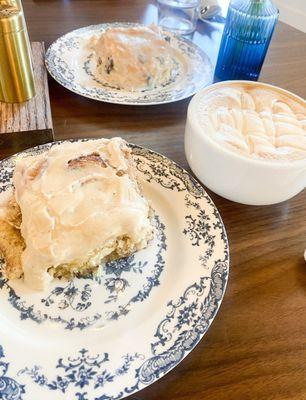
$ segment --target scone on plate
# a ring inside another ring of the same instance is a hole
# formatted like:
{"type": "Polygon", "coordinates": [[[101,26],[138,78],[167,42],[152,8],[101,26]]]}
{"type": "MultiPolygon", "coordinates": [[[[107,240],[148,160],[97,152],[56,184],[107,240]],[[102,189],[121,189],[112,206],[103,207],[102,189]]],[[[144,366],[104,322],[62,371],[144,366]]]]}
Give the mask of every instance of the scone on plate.
{"type": "Polygon", "coordinates": [[[161,33],[158,27],[142,27],[132,26],[130,27],[121,27],[109,28],[97,38],[93,40],[93,49],[97,64],[97,70],[100,77],[104,83],[114,88],[130,91],[138,91],[156,88],[164,86],[169,83],[177,73],[177,63],[176,59],[178,55],[161,33]]]}
{"type": "Polygon", "coordinates": [[[36,156],[27,156],[17,160],[13,177],[14,191],[3,194],[0,204],[0,249],[6,260],[5,274],[9,279],[24,276],[25,283],[38,290],[45,289],[54,277],[84,276],[97,270],[102,261],[127,256],[136,251],[146,247],[152,237],[151,210],[148,202],[141,193],[130,149],[122,138],[113,138],[71,143],[67,142],[53,147],[48,151],[36,156]]]}

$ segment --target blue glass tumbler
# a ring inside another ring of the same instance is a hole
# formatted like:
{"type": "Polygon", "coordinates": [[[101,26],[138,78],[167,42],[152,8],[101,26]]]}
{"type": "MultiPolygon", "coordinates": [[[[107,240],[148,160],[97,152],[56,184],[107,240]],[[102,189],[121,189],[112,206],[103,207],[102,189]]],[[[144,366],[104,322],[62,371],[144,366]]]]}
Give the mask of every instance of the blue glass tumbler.
{"type": "Polygon", "coordinates": [[[215,74],[215,80],[233,80],[237,79],[248,80],[257,80],[259,76],[278,17],[278,10],[270,0],[232,0],[230,3],[219,51],[215,74]]]}

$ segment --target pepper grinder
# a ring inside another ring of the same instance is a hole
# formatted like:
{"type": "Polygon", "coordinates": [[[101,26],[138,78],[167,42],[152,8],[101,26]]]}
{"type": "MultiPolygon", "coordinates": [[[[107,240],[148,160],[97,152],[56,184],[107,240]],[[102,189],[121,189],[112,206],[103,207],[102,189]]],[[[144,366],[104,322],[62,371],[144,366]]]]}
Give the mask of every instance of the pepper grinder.
{"type": "Polygon", "coordinates": [[[0,101],[11,103],[22,102],[29,100],[35,95],[35,87],[33,70],[31,53],[31,49],[22,7],[21,0],[0,0],[0,101]]]}

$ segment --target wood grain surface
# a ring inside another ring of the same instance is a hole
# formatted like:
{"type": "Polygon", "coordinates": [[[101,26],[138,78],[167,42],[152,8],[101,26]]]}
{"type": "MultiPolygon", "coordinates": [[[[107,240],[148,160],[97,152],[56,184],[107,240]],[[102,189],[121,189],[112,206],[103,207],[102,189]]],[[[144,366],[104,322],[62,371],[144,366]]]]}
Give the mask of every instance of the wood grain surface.
{"type": "Polygon", "coordinates": [[[29,102],[11,104],[2,102],[0,102],[0,134],[15,132],[51,129],[53,125],[51,115],[47,74],[44,64],[44,60],[45,52],[44,43],[40,42],[33,42],[32,45],[33,67],[35,79],[35,83],[36,95],[29,102]]]}
{"type": "MultiPolygon", "coordinates": [[[[133,397],[142,400],[306,400],[306,264],[303,258],[303,252],[306,245],[306,191],[289,201],[278,205],[263,207],[250,207],[230,202],[210,193],[220,211],[228,232],[231,254],[231,273],[227,291],[219,313],[211,328],[192,354],[187,357],[177,368],[152,386],[133,397]]],[[[121,135],[128,140],[163,153],[188,169],[183,148],[183,138],[188,100],[163,106],[141,107],[128,107],[101,103],[83,98],[67,91],[50,78],[50,94],[56,139],[121,135]]],[[[23,0],[31,39],[37,41],[44,40],[48,45],[59,36],[73,29],[95,23],[114,21],[141,21],[148,23],[156,20],[155,1],[135,0],[23,0]]],[[[278,23],[260,80],[286,88],[306,98],[306,35],[282,23],[278,23]]],[[[222,25],[218,23],[200,23],[193,39],[205,50],[214,64],[217,55],[222,25]]]]}

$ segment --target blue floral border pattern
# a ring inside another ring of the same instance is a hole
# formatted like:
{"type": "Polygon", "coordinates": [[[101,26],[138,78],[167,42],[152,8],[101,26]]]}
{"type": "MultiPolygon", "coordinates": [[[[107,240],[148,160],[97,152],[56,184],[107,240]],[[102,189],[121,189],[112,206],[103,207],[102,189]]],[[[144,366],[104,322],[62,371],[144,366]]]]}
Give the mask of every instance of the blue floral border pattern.
{"type": "MultiPolygon", "coordinates": [[[[0,290],[4,288],[8,291],[8,301],[20,314],[20,319],[25,320],[29,319],[40,324],[46,321],[50,321],[61,325],[66,329],[71,331],[76,329],[83,330],[95,325],[103,316],[98,312],[91,316],[83,317],[79,319],[74,318],[66,319],[59,316],[53,317],[44,312],[35,309],[34,305],[27,305],[15,292],[8,284],[0,270],[0,290]]],[[[152,276],[149,276],[146,283],[140,291],[126,304],[108,313],[107,318],[109,319],[116,320],[122,316],[127,315],[131,304],[144,301],[149,295],[153,288],[159,285],[159,279],[164,267],[164,262],[162,254],[166,249],[166,238],[164,233],[165,227],[156,215],[155,219],[159,244],[159,249],[156,258],[155,268],[152,276]]],[[[0,173],[0,192],[7,189],[12,186],[12,176],[14,168],[14,161],[10,158],[0,162],[3,166],[0,173]]],[[[65,297],[63,302],[59,304],[59,308],[67,306],[67,293],[72,296],[76,295],[73,287],[68,287],[64,290],[56,288],[51,297],[45,299],[45,305],[50,306],[55,297],[63,295],[65,297]]],[[[89,291],[84,289],[79,295],[82,301],[76,303],[76,307],[81,311],[87,308],[88,302],[89,291]]],[[[152,157],[152,164],[149,168],[153,168],[152,173],[154,174],[154,153],[136,146],[131,145],[134,154],[141,153],[144,157],[148,156],[152,157]]],[[[51,144],[37,146],[34,150],[30,149],[25,151],[24,154],[38,154],[44,152],[51,144]]],[[[127,283],[120,279],[109,281],[109,288],[113,285],[124,285],[127,283]]],[[[164,171],[169,167],[164,161],[168,159],[163,158],[164,171]]],[[[59,144],[61,142],[54,142],[51,146],[59,144]]],[[[141,168],[137,160],[137,168],[141,168]]],[[[70,46],[77,46],[73,42],[70,46]]],[[[145,177],[150,181],[150,176],[145,177]]],[[[189,176],[186,172],[186,180],[189,176]]]]}
{"type": "MultiPolygon", "coordinates": [[[[215,245],[215,236],[210,233],[211,227],[220,232],[221,240],[224,244],[226,255],[229,251],[226,232],[219,213],[212,201],[203,188],[190,174],[181,167],[172,161],[162,155],[135,145],[131,145],[133,153],[137,157],[135,161],[137,169],[143,174],[148,182],[155,182],[167,189],[179,192],[186,192],[185,199],[185,203],[186,207],[198,212],[196,217],[189,215],[184,217],[187,225],[183,232],[191,241],[192,245],[199,246],[200,243],[208,246],[207,252],[199,257],[203,267],[213,254],[213,249],[215,245]],[[216,222],[211,223],[210,218],[200,206],[197,200],[201,198],[205,198],[206,202],[213,207],[213,212],[216,222]],[[145,163],[141,161],[142,156],[146,159],[145,163]]],[[[229,261],[228,255],[225,261],[229,261]]]]}
{"type": "Polygon", "coordinates": [[[63,325],[67,330],[79,329],[82,330],[91,326],[95,324],[101,317],[100,313],[96,313],[93,317],[84,317],[77,321],[74,317],[67,320],[59,316],[57,317],[52,317],[47,314],[40,311],[34,310],[34,305],[28,306],[15,292],[7,282],[7,281],[0,272],[0,291],[5,287],[8,292],[8,301],[19,313],[21,320],[26,320],[28,319],[40,324],[46,321],[49,321],[63,325]]]}
{"type": "Polygon", "coordinates": [[[5,165],[5,169],[4,167],[1,171],[0,189],[0,193],[4,192],[12,187],[12,177],[14,168],[11,164],[4,161],[5,165]]]}
{"type": "Polygon", "coordinates": [[[83,65],[83,70],[92,81],[97,83],[97,86],[89,85],[87,86],[77,81],[75,72],[64,59],[65,57],[75,57],[74,49],[80,49],[80,44],[84,37],[102,32],[111,27],[120,27],[141,26],[143,25],[132,23],[107,23],[80,28],[61,37],[52,44],[47,51],[45,60],[46,66],[51,76],[61,84],[68,89],[83,96],[97,100],[122,104],[137,104],[135,105],[165,103],[180,100],[191,96],[211,81],[212,75],[212,68],[211,63],[208,57],[202,50],[189,40],[180,37],[166,31],[161,32],[169,42],[174,43],[174,47],[176,48],[190,60],[191,67],[184,74],[180,71],[173,82],[158,90],[149,90],[137,93],[131,93],[109,87],[95,78],[89,70],[88,61],[88,55],[90,58],[90,51],[88,51],[87,60],[79,60],[83,65]],[[185,79],[182,85],[182,76],[185,79]]]}
{"type": "Polygon", "coordinates": [[[170,301],[169,306],[170,310],[164,319],[160,323],[155,334],[158,340],[151,345],[152,349],[153,357],[145,361],[138,371],[138,389],[140,383],[146,386],[152,383],[175,367],[198,343],[208,329],[218,310],[226,285],[228,273],[228,266],[227,261],[218,260],[215,265],[212,271],[211,277],[201,277],[200,280],[187,288],[182,296],[176,301],[170,301]],[[173,338],[169,328],[171,326],[175,335],[174,343],[163,351],[162,350],[173,338]],[[203,296],[208,284],[210,284],[210,289],[207,296],[203,296]]]}
{"type": "Polygon", "coordinates": [[[135,160],[136,167],[144,176],[148,183],[154,181],[163,187],[167,189],[179,192],[186,192],[191,196],[196,199],[203,197],[205,197],[209,204],[213,204],[211,200],[206,194],[202,186],[193,179],[190,174],[172,161],[159,154],[144,148],[135,145],[131,145],[133,155],[137,156],[135,160]],[[141,158],[145,158],[146,162],[142,162],[141,158]]]}
{"type": "Polygon", "coordinates": [[[69,358],[65,363],[62,358],[57,361],[56,369],[61,369],[61,374],[51,379],[41,372],[42,368],[36,365],[31,368],[26,367],[19,371],[18,375],[28,375],[34,383],[50,390],[65,393],[68,388],[73,387],[75,391],[75,400],[88,400],[88,391],[92,393],[101,388],[105,391],[103,395],[93,399],[96,400],[119,400],[151,384],[175,367],[197,344],[208,329],[218,310],[226,285],[228,272],[228,266],[227,261],[218,260],[215,264],[210,277],[201,277],[199,281],[189,286],[178,300],[168,302],[169,310],[165,318],[160,322],[154,335],[158,340],[151,345],[153,355],[142,363],[136,370],[135,383],[114,396],[106,394],[107,385],[113,383],[115,379],[129,371],[133,362],[138,359],[143,360],[143,356],[137,353],[133,355],[126,354],[123,358],[123,364],[114,371],[103,369],[102,365],[110,360],[107,353],[101,356],[89,356],[87,349],[79,350],[80,356],[69,358]],[[174,339],[170,331],[170,326],[176,334],[174,339]],[[207,296],[203,295],[208,287],[210,288],[207,296]],[[173,342],[167,349],[167,343],[173,342]]]}
{"type": "Polygon", "coordinates": [[[55,392],[60,392],[64,394],[72,387],[75,389],[74,398],[78,400],[89,400],[88,387],[92,391],[103,388],[108,385],[113,384],[115,380],[124,375],[127,374],[136,360],[141,360],[145,357],[139,353],[131,354],[127,354],[123,356],[121,365],[114,371],[109,370],[105,365],[109,360],[109,356],[107,352],[100,356],[98,355],[93,357],[89,355],[87,349],[81,349],[78,356],[74,358],[70,357],[65,361],[61,357],[56,366],[56,370],[61,370],[53,379],[49,379],[45,374],[41,372],[42,368],[36,365],[31,368],[26,367],[18,372],[18,375],[27,375],[31,378],[33,382],[40,386],[55,392]]]}
{"type": "Polygon", "coordinates": [[[11,378],[7,376],[9,365],[10,364],[4,361],[5,356],[3,350],[3,348],[0,344],[0,399],[5,400],[23,400],[23,395],[25,391],[24,385],[19,384],[16,380],[11,378]]]}
{"type": "MultiPolygon", "coordinates": [[[[55,305],[61,310],[69,308],[73,310],[78,312],[82,312],[88,309],[91,305],[91,298],[92,290],[90,284],[86,283],[83,288],[76,287],[74,280],[70,280],[65,286],[59,286],[53,289],[49,295],[45,298],[41,299],[41,303],[42,303],[47,307],[51,307],[55,305]]],[[[90,278],[95,279],[91,274],[90,278]]]]}
{"type": "MultiPolygon", "coordinates": [[[[91,316],[66,319],[60,316],[54,317],[40,310],[36,310],[34,305],[28,305],[20,298],[9,284],[0,271],[0,290],[5,289],[8,293],[8,302],[19,312],[21,320],[31,320],[39,324],[48,321],[62,325],[67,330],[73,330],[77,329],[82,330],[89,328],[102,319],[102,314],[98,312],[91,316]]],[[[165,262],[163,258],[163,254],[167,248],[165,230],[165,225],[161,222],[159,217],[155,215],[155,224],[158,250],[155,257],[155,262],[153,271],[146,277],[146,281],[137,293],[125,304],[121,305],[108,312],[106,316],[107,320],[118,320],[121,316],[125,316],[130,312],[132,304],[143,301],[148,298],[153,288],[159,286],[160,282],[160,277],[164,268],[165,262]]],[[[86,283],[82,289],[77,288],[72,280],[62,287],[58,286],[45,298],[40,301],[47,307],[52,307],[54,304],[60,311],[69,307],[74,311],[80,313],[88,309],[91,305],[90,299],[91,295],[90,283],[86,283]],[[55,298],[60,301],[55,304],[55,298]]],[[[106,302],[116,302],[118,295],[118,291],[122,291],[128,283],[126,280],[120,277],[123,270],[127,270],[134,269],[141,273],[146,264],[136,265],[134,261],[134,255],[115,261],[108,262],[105,266],[105,275],[112,274],[115,276],[106,280],[107,288],[111,293],[106,302]]],[[[99,276],[91,276],[87,280],[95,280],[99,283],[99,276]]]]}
{"type": "MultiPolygon", "coordinates": [[[[224,234],[222,224],[215,225],[211,225],[211,218],[209,216],[205,211],[205,210],[200,207],[199,203],[192,201],[188,193],[185,197],[185,203],[187,208],[190,208],[198,213],[194,216],[191,214],[185,216],[185,221],[187,225],[183,232],[190,240],[192,245],[198,247],[201,245],[205,245],[207,248],[204,254],[199,256],[199,260],[202,266],[206,267],[207,263],[213,254],[215,245],[215,235],[211,234],[211,226],[215,229],[219,228],[224,234]]],[[[215,218],[218,216],[214,214],[215,218]]]]}
{"type": "MultiPolygon", "coordinates": [[[[196,200],[202,198],[212,207],[216,220],[212,226],[220,232],[222,247],[224,258],[213,261],[213,267],[209,276],[203,274],[197,281],[187,287],[178,298],[169,302],[166,314],[157,326],[154,335],[155,341],[151,341],[150,355],[145,359],[139,358],[140,364],[135,360],[134,367],[128,368],[131,372],[136,371],[130,386],[122,388],[118,393],[113,394],[106,385],[107,378],[101,378],[103,394],[101,396],[101,387],[95,388],[96,376],[95,372],[96,366],[88,367],[87,358],[91,360],[98,358],[101,365],[108,359],[108,355],[90,356],[88,350],[81,350],[74,367],[73,357],[67,361],[59,360],[56,367],[64,371],[59,377],[48,379],[41,371],[40,367],[23,368],[18,375],[28,375],[38,385],[46,387],[51,384],[54,388],[49,387],[50,390],[61,391],[58,380],[65,379],[64,387],[74,388],[76,400],[87,400],[89,391],[93,400],[119,400],[151,384],[163,376],[176,366],[199,342],[210,326],[220,306],[226,287],[229,270],[229,251],[226,233],[219,214],[212,201],[201,186],[182,168],[160,155],[137,146],[131,146],[136,159],[137,168],[141,171],[149,182],[155,182],[170,190],[186,193],[185,200],[186,206],[191,209],[191,214],[185,217],[185,227],[183,233],[189,239],[191,246],[199,247],[201,243],[206,245],[206,251],[200,258],[202,267],[205,268],[207,261],[211,259],[210,250],[215,246],[214,237],[207,228],[208,217],[198,205],[196,200]],[[141,156],[146,158],[146,164],[140,161],[141,156]],[[81,381],[83,386],[79,391],[81,381]]],[[[120,367],[114,372],[106,371],[106,375],[119,376],[120,367]]]]}
{"type": "MultiPolygon", "coordinates": [[[[155,224],[156,230],[155,234],[158,240],[158,251],[156,255],[155,267],[152,275],[147,277],[146,282],[143,286],[141,290],[125,305],[121,307],[116,311],[109,313],[108,316],[109,319],[116,320],[122,315],[126,315],[129,311],[130,306],[138,302],[142,302],[148,298],[153,288],[160,285],[160,277],[165,265],[165,261],[163,255],[167,248],[165,230],[165,226],[160,220],[158,216],[155,216],[155,224]]],[[[129,267],[134,266],[131,263],[129,267]]]]}

